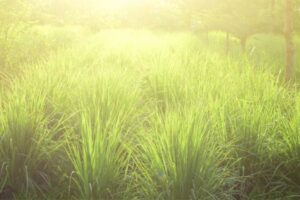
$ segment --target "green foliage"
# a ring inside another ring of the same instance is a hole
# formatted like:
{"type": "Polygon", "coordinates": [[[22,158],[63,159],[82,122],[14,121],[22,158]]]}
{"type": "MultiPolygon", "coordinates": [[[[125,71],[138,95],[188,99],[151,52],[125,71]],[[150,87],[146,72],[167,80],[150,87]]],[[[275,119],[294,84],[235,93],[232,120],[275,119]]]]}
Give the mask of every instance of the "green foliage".
{"type": "MultiPolygon", "coordinates": [[[[299,177],[296,172],[299,168],[298,105],[298,92],[281,86],[278,70],[278,61],[273,60],[280,52],[282,41],[263,35],[252,38],[249,44],[257,48],[250,58],[235,54],[239,51],[237,42],[232,41],[233,51],[226,57],[218,46],[225,36],[217,33],[210,35],[211,43],[207,43],[189,33],[173,34],[154,34],[148,31],[104,31],[98,34],[90,36],[70,48],[61,48],[46,60],[26,65],[21,75],[10,82],[10,88],[1,88],[0,137],[0,184],[1,190],[12,186],[17,199],[45,198],[62,199],[234,199],[242,198],[263,199],[285,198],[299,196],[299,177]],[[270,46],[277,49],[272,52],[265,51],[270,46]]],[[[58,47],[60,42],[52,44],[58,47]]]]}
{"type": "Polygon", "coordinates": [[[18,74],[26,68],[26,63],[32,63],[36,62],[41,59],[43,59],[50,54],[61,48],[69,46],[79,40],[85,34],[89,33],[81,27],[65,27],[39,26],[31,27],[23,23],[24,24],[12,25],[4,26],[0,27],[0,51],[2,52],[0,55],[0,82],[5,82],[9,79],[12,79],[13,76],[18,74]]]}
{"type": "Polygon", "coordinates": [[[210,119],[207,118],[207,113],[203,110],[204,106],[199,105],[183,111],[171,110],[162,115],[153,112],[154,117],[150,120],[153,127],[146,132],[142,132],[141,139],[142,146],[140,151],[136,153],[140,155],[138,167],[142,170],[140,179],[144,188],[140,191],[145,191],[145,198],[150,199],[196,199],[229,198],[231,192],[229,176],[230,172],[229,167],[221,163],[228,158],[216,142],[216,138],[212,139],[213,130],[210,126],[210,119]]]}
{"type": "Polygon", "coordinates": [[[134,125],[137,115],[136,105],[138,96],[137,91],[130,87],[131,80],[125,78],[124,74],[113,74],[109,71],[100,73],[95,70],[92,80],[82,77],[83,82],[78,92],[79,97],[78,106],[78,111],[81,112],[79,125],[75,129],[73,135],[80,139],[78,142],[71,140],[67,148],[68,156],[72,163],[72,168],[74,171],[75,191],[79,191],[82,199],[119,199],[125,196],[130,182],[129,176],[131,172],[129,170],[130,151],[127,146],[128,142],[135,130],[134,125]]]}
{"type": "MultiPolygon", "coordinates": [[[[282,34],[284,25],[284,0],[262,0],[196,0],[134,1],[121,5],[113,5],[112,1],[54,0],[0,0],[0,199],[8,193],[18,199],[196,199],[276,199],[299,198],[300,184],[300,139],[299,135],[300,101],[297,85],[286,87],[282,82],[282,67],[285,63],[284,38],[270,33],[282,34]],[[98,31],[102,29],[117,27],[186,30],[180,34],[154,33],[148,31],[98,31]],[[191,29],[210,32],[206,35],[186,33],[191,29]],[[229,46],[227,54],[223,51],[226,41],[229,46]],[[246,54],[240,50],[238,39],[244,48],[246,54]],[[226,37],[225,32],[234,37],[226,37]]],[[[295,39],[296,53],[300,53],[300,40],[298,34],[300,27],[300,0],[294,0],[295,39]]]]}
{"type": "Polygon", "coordinates": [[[9,185],[17,193],[21,193],[28,197],[30,193],[36,192],[39,193],[47,191],[52,184],[57,181],[53,168],[59,170],[59,155],[64,139],[58,135],[62,120],[53,118],[53,113],[47,111],[47,100],[45,92],[42,87],[38,88],[22,88],[22,81],[20,81],[20,85],[15,83],[13,91],[1,95],[1,105],[2,105],[0,125],[1,129],[0,142],[1,146],[0,151],[0,161],[1,165],[0,182],[1,190],[9,185]]]}

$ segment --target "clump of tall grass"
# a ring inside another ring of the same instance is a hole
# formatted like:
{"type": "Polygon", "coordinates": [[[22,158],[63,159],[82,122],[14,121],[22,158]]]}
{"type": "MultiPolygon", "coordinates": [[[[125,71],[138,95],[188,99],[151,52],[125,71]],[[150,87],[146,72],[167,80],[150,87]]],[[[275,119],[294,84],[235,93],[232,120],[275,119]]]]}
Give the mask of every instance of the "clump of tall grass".
{"type": "Polygon", "coordinates": [[[79,90],[78,101],[74,100],[74,105],[78,106],[79,116],[79,122],[78,126],[74,127],[73,137],[80,139],[76,142],[70,138],[70,142],[67,147],[68,158],[71,160],[73,171],[72,178],[72,189],[77,192],[84,199],[117,199],[124,198],[129,194],[130,184],[134,180],[130,179],[131,170],[131,150],[128,146],[136,131],[138,124],[138,114],[141,111],[137,110],[139,97],[137,87],[133,86],[134,82],[121,73],[114,73],[103,71],[88,75],[89,79],[83,80],[82,84],[79,90]]]}
{"type": "Polygon", "coordinates": [[[214,123],[208,113],[206,105],[200,105],[192,107],[183,111],[177,110],[169,110],[165,115],[161,115],[154,113],[150,122],[151,128],[142,132],[140,140],[141,146],[137,151],[138,159],[138,167],[140,171],[140,181],[143,187],[140,190],[141,195],[148,199],[215,199],[220,198],[224,199],[229,198],[232,191],[232,181],[230,181],[230,168],[223,162],[229,158],[224,151],[225,148],[217,145],[215,141],[218,136],[212,129],[211,124],[214,123]]]}
{"type": "Polygon", "coordinates": [[[266,68],[277,67],[264,63],[261,67],[253,66],[251,58],[220,55],[196,37],[186,33],[174,34],[156,34],[146,31],[133,32],[135,31],[106,31],[89,37],[72,49],[61,49],[44,60],[32,65],[26,65],[22,76],[10,81],[9,86],[1,90],[0,101],[0,189],[11,186],[21,198],[29,198],[35,195],[57,198],[94,199],[237,199],[257,198],[272,199],[278,197],[299,197],[299,177],[297,173],[299,166],[298,108],[294,108],[298,103],[296,92],[281,85],[277,76],[273,76],[266,68]]]}
{"type": "MultiPolygon", "coordinates": [[[[281,139],[288,123],[292,116],[293,94],[280,85],[278,78],[271,76],[268,70],[262,69],[254,68],[247,59],[237,62],[233,59],[228,58],[226,59],[221,56],[206,54],[199,52],[188,52],[190,61],[186,63],[184,54],[176,55],[181,62],[172,62],[172,58],[167,63],[167,67],[161,66],[158,68],[153,67],[145,77],[144,92],[149,101],[153,103],[159,108],[154,115],[160,114],[162,119],[165,113],[171,110],[184,111],[188,111],[191,105],[204,105],[214,122],[209,126],[209,132],[212,132],[211,137],[215,137],[214,144],[219,147],[227,143],[228,147],[225,151],[231,155],[224,162],[231,165],[229,171],[234,172],[233,177],[232,196],[238,198],[244,198],[248,196],[256,197],[263,194],[267,198],[270,193],[274,193],[282,191],[282,181],[280,184],[276,173],[274,174],[280,164],[280,152],[276,149],[281,147],[282,143],[281,139]],[[236,160],[233,165],[232,160],[236,160]]],[[[151,122],[149,126],[158,122],[151,122]]],[[[182,119],[177,122],[181,123],[182,119]]]]}
{"type": "Polygon", "coordinates": [[[53,168],[58,153],[61,148],[64,141],[62,138],[58,139],[57,140],[58,124],[50,128],[49,124],[51,121],[51,113],[45,116],[46,101],[45,96],[41,93],[30,94],[28,93],[23,93],[19,90],[15,90],[7,96],[3,97],[6,101],[1,104],[2,108],[0,115],[0,146],[0,164],[1,166],[0,181],[1,190],[6,187],[11,187],[15,193],[21,192],[26,196],[36,193],[37,194],[42,194],[51,188],[57,177],[53,168]]]}
{"type": "Polygon", "coordinates": [[[281,162],[276,172],[276,179],[280,181],[282,190],[289,192],[289,197],[296,199],[300,197],[299,193],[300,187],[300,177],[298,172],[300,169],[300,147],[299,124],[299,94],[295,98],[295,107],[291,108],[293,111],[292,117],[286,124],[283,131],[282,138],[282,142],[280,147],[281,157],[281,162]]]}
{"type": "Polygon", "coordinates": [[[0,51],[2,52],[0,56],[0,82],[4,82],[6,77],[13,77],[23,71],[24,65],[30,63],[30,64],[35,63],[41,60],[46,58],[52,53],[63,48],[67,48],[83,39],[83,34],[87,35],[88,34],[83,28],[77,27],[66,27],[40,26],[33,26],[29,24],[21,24],[6,24],[0,27],[0,51]]]}

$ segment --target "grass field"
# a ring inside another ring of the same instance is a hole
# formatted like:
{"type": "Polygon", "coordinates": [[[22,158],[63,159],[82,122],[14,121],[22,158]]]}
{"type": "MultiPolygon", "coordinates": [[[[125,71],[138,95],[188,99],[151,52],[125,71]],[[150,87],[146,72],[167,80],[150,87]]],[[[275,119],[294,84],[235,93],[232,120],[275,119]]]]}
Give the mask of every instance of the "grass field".
{"type": "MultiPolygon", "coordinates": [[[[283,39],[278,36],[262,35],[254,36],[249,42],[246,56],[241,53],[237,41],[232,39],[229,56],[224,53],[225,36],[217,32],[207,36],[188,33],[168,33],[143,30],[108,30],[93,34],[80,30],[57,30],[57,34],[50,34],[47,26],[47,34],[47,48],[43,45],[37,46],[36,51],[27,53],[25,57],[34,58],[13,64],[15,70],[2,69],[1,75],[0,112],[0,190],[7,191],[7,195],[13,194],[16,199],[199,199],[300,199],[300,97],[297,87],[289,86],[282,81],[284,60],[283,39]]],[[[298,56],[300,53],[300,38],[296,37],[298,56]]],[[[31,49],[32,43],[21,47],[31,49]]],[[[299,58],[296,64],[300,70],[299,58]]]]}

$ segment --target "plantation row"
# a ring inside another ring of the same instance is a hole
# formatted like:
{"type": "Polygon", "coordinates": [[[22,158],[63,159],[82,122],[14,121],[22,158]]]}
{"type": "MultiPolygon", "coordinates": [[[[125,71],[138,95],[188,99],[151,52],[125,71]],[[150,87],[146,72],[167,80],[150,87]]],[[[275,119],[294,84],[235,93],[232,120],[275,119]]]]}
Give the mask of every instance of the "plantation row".
{"type": "MultiPolygon", "coordinates": [[[[280,76],[273,72],[279,68],[282,61],[272,55],[263,56],[257,50],[249,49],[249,56],[244,56],[233,49],[233,55],[228,57],[217,51],[219,35],[211,35],[213,39],[209,44],[190,34],[156,34],[145,31],[104,31],[99,34],[87,37],[84,41],[51,53],[48,59],[21,65],[22,72],[14,77],[4,79],[1,87],[0,100],[0,199],[10,198],[13,194],[16,199],[218,199],[300,199],[300,138],[299,134],[300,100],[297,90],[283,85],[280,76]]],[[[268,43],[265,38],[261,44],[271,44],[275,46],[275,40],[268,43]]]]}

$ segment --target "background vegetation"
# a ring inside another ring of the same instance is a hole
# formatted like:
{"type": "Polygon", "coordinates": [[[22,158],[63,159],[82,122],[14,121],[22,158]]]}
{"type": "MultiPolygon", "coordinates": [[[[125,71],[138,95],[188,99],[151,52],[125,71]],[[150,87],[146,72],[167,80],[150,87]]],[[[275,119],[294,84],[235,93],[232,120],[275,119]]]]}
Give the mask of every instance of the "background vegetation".
{"type": "Polygon", "coordinates": [[[192,199],[300,199],[300,137],[299,133],[300,99],[298,88],[300,63],[298,58],[300,53],[300,1],[296,0],[155,0],[131,1],[33,0],[0,0],[0,199],[192,199]]]}

